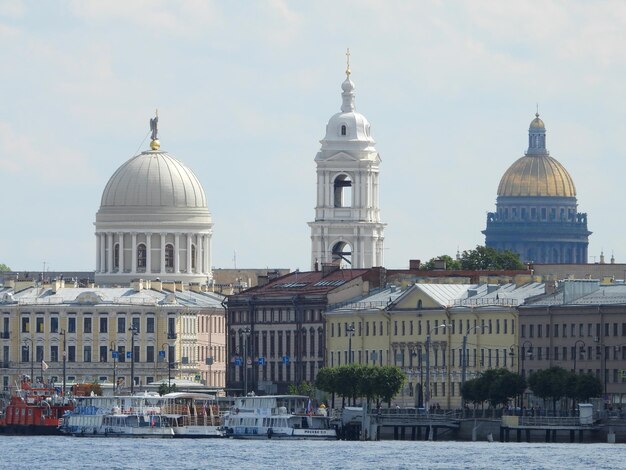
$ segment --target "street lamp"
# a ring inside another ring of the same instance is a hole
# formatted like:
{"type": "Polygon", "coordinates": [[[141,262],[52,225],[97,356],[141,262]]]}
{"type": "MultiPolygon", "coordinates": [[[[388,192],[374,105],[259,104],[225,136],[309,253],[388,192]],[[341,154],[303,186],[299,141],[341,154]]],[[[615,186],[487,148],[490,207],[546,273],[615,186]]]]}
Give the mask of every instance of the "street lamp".
{"type": "Polygon", "coordinates": [[[461,409],[465,411],[465,402],[463,394],[463,388],[465,384],[466,380],[467,358],[467,338],[471,332],[477,330],[481,325],[477,324],[467,330],[463,337],[462,342],[462,365],[461,388],[461,409]]]}
{"type": "Polygon", "coordinates": [[[113,361],[113,396],[115,396],[116,391],[117,387],[116,374],[116,361],[118,356],[118,352],[116,347],[116,343],[114,341],[110,341],[110,351],[112,355],[113,361]]]}
{"type": "MultiPolygon", "coordinates": [[[[524,364],[527,354],[529,358],[532,357],[532,347],[533,347],[531,342],[527,340],[521,346],[521,353],[520,357],[521,359],[521,367],[522,377],[526,378],[525,377],[525,371],[524,364]],[[527,344],[529,347],[527,351],[525,350],[527,344]]],[[[523,408],[524,403],[523,396],[522,394],[521,404],[521,408],[523,408]]]]}
{"type": "Polygon", "coordinates": [[[351,365],[353,361],[352,360],[352,337],[354,336],[355,328],[354,323],[353,321],[350,325],[346,325],[346,334],[349,338],[348,364],[351,365]]]}
{"type": "Polygon", "coordinates": [[[247,396],[248,383],[248,340],[251,330],[249,326],[245,326],[243,330],[244,355],[244,362],[243,366],[244,368],[244,396],[247,396]]]}
{"type": "Polygon", "coordinates": [[[62,354],[63,368],[63,383],[62,396],[65,397],[66,385],[66,330],[62,329],[59,334],[63,336],[63,350],[62,354]]]}
{"type": "Polygon", "coordinates": [[[30,377],[31,387],[34,383],[34,356],[33,352],[34,346],[33,340],[30,338],[24,338],[23,341],[23,348],[28,351],[30,358],[30,362],[31,366],[30,369],[30,377]],[[30,348],[27,344],[27,342],[30,342],[30,348]]]}
{"type": "MultiPolygon", "coordinates": [[[[577,374],[576,364],[579,353],[577,346],[580,342],[583,348],[587,345],[585,343],[583,340],[577,340],[574,344],[574,353],[573,362],[574,374],[577,374]]],[[[581,356],[584,352],[584,349],[583,350],[582,348],[580,352],[581,356]]]]}
{"type": "Polygon", "coordinates": [[[167,345],[167,358],[168,378],[168,394],[171,390],[171,363],[170,350],[170,346],[168,343],[164,343],[163,345],[162,343],[162,349],[165,355],[166,347],[167,345]]]}
{"type": "Polygon", "coordinates": [[[431,334],[432,332],[440,328],[446,329],[447,324],[443,323],[434,327],[428,332],[426,343],[426,389],[425,404],[427,413],[430,413],[430,356],[431,334]]]}
{"type": "Polygon", "coordinates": [[[134,325],[129,328],[129,330],[131,333],[131,396],[134,395],[134,364],[135,360],[134,347],[135,336],[138,334],[137,329],[135,325],[134,325]]]}

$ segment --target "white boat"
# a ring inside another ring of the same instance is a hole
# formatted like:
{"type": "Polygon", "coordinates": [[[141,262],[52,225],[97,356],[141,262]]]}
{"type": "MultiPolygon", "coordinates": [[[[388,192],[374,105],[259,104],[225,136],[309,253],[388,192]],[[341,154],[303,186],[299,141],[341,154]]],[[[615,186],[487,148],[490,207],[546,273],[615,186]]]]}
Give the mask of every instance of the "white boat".
{"type": "Polygon", "coordinates": [[[167,418],[171,424],[175,438],[198,438],[225,437],[222,426],[218,404],[214,396],[200,393],[180,392],[174,392],[162,396],[161,409],[162,416],[167,418]]]}
{"type": "Polygon", "coordinates": [[[76,397],[74,409],[64,415],[60,431],[73,436],[98,437],[149,437],[170,438],[174,437],[174,431],[170,419],[161,413],[161,397],[157,394],[147,394],[132,396],[103,397],[99,396],[76,397]]]}
{"type": "Polygon", "coordinates": [[[255,396],[239,397],[235,399],[235,404],[224,417],[224,427],[227,436],[235,438],[280,439],[337,439],[336,429],[332,428],[330,424],[330,419],[326,414],[325,408],[313,409],[310,398],[306,396],[284,395],[275,395],[273,396],[255,396]]]}

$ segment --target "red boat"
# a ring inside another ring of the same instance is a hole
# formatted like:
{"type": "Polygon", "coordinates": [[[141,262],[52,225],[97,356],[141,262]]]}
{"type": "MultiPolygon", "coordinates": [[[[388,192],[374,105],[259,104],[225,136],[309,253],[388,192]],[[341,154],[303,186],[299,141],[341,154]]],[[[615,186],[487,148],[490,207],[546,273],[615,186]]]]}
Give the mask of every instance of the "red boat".
{"type": "Polygon", "coordinates": [[[73,410],[73,404],[59,395],[54,388],[45,385],[31,386],[29,379],[23,379],[19,388],[11,397],[10,401],[0,416],[0,434],[41,435],[62,435],[58,430],[65,412],[73,410]]]}

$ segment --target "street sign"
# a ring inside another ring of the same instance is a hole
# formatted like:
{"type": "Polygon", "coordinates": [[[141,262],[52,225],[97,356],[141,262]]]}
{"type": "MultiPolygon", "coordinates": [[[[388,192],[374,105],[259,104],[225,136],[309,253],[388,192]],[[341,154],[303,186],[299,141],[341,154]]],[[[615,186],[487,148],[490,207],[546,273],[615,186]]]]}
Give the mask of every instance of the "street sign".
{"type": "Polygon", "coordinates": [[[283,363],[285,364],[289,364],[290,360],[289,356],[285,355],[282,358],[283,363]]]}
{"type": "Polygon", "coordinates": [[[213,364],[213,357],[207,357],[205,360],[205,364],[210,366],[211,365],[213,364]]]}
{"type": "Polygon", "coordinates": [[[112,351],[112,358],[116,359],[120,356],[119,355],[118,351],[112,351]]]}
{"type": "Polygon", "coordinates": [[[165,351],[159,351],[159,353],[158,354],[160,358],[165,358],[165,351]]]}
{"type": "Polygon", "coordinates": [[[264,357],[259,357],[258,360],[258,364],[261,365],[266,365],[266,361],[264,357]]]}
{"type": "Polygon", "coordinates": [[[234,362],[236,366],[241,366],[242,364],[242,358],[238,356],[239,357],[235,357],[234,362]]]}
{"type": "Polygon", "coordinates": [[[246,360],[247,365],[251,365],[252,364],[252,360],[251,358],[247,358],[247,362],[246,360]]]}
{"type": "Polygon", "coordinates": [[[127,353],[126,351],[126,358],[128,359],[132,359],[132,354],[129,350],[127,353]]]}

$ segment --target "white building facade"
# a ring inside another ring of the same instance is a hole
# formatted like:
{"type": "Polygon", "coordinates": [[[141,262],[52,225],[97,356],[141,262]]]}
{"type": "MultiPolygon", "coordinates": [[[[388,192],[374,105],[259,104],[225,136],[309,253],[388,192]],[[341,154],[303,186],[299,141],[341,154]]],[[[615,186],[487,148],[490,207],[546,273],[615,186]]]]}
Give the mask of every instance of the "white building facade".
{"type": "Polygon", "coordinates": [[[124,163],[111,177],[104,190],[95,223],[96,247],[96,263],[95,282],[100,285],[127,285],[136,278],[181,281],[187,283],[208,283],[211,279],[211,252],[212,218],[207,206],[205,193],[197,177],[188,167],[166,152],[159,150],[160,143],[155,138],[151,145],[152,150],[143,152],[124,163]]]}
{"type": "Polygon", "coordinates": [[[321,143],[321,148],[315,159],[317,167],[317,202],[315,210],[315,221],[310,222],[312,246],[311,265],[314,270],[321,264],[332,263],[347,268],[369,268],[383,265],[384,223],[381,224],[379,202],[379,166],[381,160],[370,132],[370,125],[366,118],[355,110],[355,85],[350,79],[350,67],[346,71],[347,78],[342,85],[342,104],[340,112],[331,117],[326,128],[326,134],[321,143]]]}

